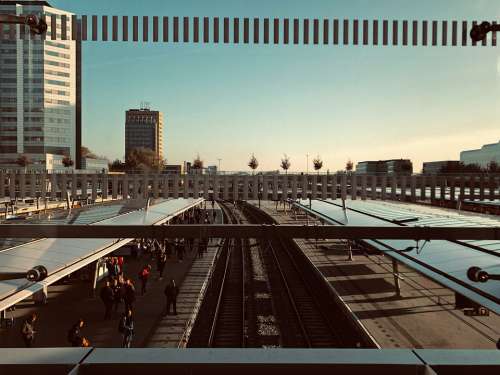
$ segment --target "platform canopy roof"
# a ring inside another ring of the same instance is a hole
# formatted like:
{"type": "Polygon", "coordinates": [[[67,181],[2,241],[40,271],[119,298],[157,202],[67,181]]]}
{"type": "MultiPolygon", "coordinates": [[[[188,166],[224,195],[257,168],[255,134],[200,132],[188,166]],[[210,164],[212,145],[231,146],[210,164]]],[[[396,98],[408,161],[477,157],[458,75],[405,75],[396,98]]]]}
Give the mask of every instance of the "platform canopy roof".
{"type": "MultiPolygon", "coordinates": [[[[0,273],[26,272],[33,267],[40,265],[46,266],[49,276],[41,282],[30,282],[25,279],[12,279],[0,282],[0,311],[30,296],[36,292],[98,259],[105,256],[133,240],[133,238],[99,239],[74,239],[46,238],[33,241],[0,251],[0,273]]],[[[170,199],[151,206],[147,209],[139,209],[123,214],[117,214],[112,217],[89,224],[90,225],[159,225],[201,203],[203,199],[170,199]]],[[[74,223],[82,223],[82,220],[87,221],[92,216],[96,219],[102,217],[103,211],[116,210],[116,208],[95,207],[94,213],[91,210],[74,223]]]]}
{"type": "MultiPolygon", "coordinates": [[[[364,241],[393,258],[477,303],[500,315],[500,282],[493,280],[483,283],[471,282],[467,276],[467,270],[474,265],[492,274],[500,274],[500,240],[484,241],[480,240],[462,241],[453,241],[435,240],[425,243],[419,240],[418,249],[407,250],[418,245],[414,240],[381,240],[375,238],[364,241]]],[[[500,227],[500,221],[495,217],[402,203],[375,201],[346,201],[346,210],[344,210],[341,201],[323,200],[302,201],[296,205],[334,225],[371,226],[388,227],[397,226],[458,227],[500,227]]]]}

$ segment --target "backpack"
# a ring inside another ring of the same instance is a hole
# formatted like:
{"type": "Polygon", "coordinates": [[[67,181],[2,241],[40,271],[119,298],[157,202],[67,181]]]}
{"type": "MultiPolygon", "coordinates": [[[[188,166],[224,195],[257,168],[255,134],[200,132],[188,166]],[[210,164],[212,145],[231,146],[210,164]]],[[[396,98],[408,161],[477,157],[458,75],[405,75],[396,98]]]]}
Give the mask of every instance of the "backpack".
{"type": "Polygon", "coordinates": [[[118,330],[120,333],[124,333],[125,331],[125,318],[126,320],[125,316],[121,318],[119,322],[118,330]]]}

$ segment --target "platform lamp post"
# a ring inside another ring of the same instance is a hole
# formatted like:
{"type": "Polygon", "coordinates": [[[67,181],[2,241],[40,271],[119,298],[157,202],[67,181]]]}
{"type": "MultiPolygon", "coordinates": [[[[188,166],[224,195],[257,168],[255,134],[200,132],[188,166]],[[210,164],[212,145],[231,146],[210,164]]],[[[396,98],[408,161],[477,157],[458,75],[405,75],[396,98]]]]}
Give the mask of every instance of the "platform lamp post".
{"type": "Polygon", "coordinates": [[[18,15],[4,14],[0,14],[0,24],[12,24],[25,25],[30,27],[31,32],[37,35],[43,35],[47,30],[47,25],[45,21],[41,18],[33,14],[27,15],[18,15]]]}

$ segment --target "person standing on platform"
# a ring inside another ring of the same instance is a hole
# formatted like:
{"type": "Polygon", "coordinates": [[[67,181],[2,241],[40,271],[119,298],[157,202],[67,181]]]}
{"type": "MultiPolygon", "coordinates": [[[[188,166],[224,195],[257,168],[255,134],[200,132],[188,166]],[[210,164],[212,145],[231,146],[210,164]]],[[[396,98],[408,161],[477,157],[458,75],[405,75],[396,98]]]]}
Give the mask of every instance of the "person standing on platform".
{"type": "Polygon", "coordinates": [[[124,262],[124,258],[123,256],[119,256],[118,258],[117,256],[117,261],[119,269],[119,275],[122,275],[124,270],[123,271],[124,262]]]}
{"type": "Polygon", "coordinates": [[[132,310],[133,310],[133,306],[136,298],[136,293],[135,288],[130,278],[126,280],[124,296],[125,307],[125,311],[132,310]]]}
{"type": "Polygon", "coordinates": [[[123,297],[122,290],[122,278],[120,275],[118,278],[113,280],[113,284],[111,287],[113,291],[113,295],[114,311],[116,313],[121,302],[123,297]]]}
{"type": "Polygon", "coordinates": [[[124,348],[130,348],[133,336],[134,330],[134,321],[132,313],[132,310],[127,310],[123,315],[119,323],[119,332],[123,335],[122,346],[124,348]]]}
{"type": "Polygon", "coordinates": [[[84,320],[80,318],[71,328],[68,333],[68,340],[74,348],[75,347],[81,347],[88,346],[88,340],[83,336],[81,331],[84,325],[84,320]]]}
{"type": "Polygon", "coordinates": [[[180,240],[178,243],[177,248],[177,257],[180,263],[181,262],[182,262],[184,257],[185,247],[185,242],[184,240],[180,240]]]}
{"type": "Polygon", "coordinates": [[[111,315],[112,309],[114,302],[114,293],[109,281],[106,281],[106,283],[101,289],[100,293],[100,297],[103,302],[105,306],[105,311],[104,320],[106,320],[111,319],[111,315]]]}
{"type": "Polygon", "coordinates": [[[147,283],[150,275],[151,267],[149,264],[147,265],[145,265],[139,273],[139,278],[141,281],[141,295],[143,295],[146,293],[147,289],[147,283]]]}
{"type": "Polygon", "coordinates": [[[166,312],[165,316],[170,314],[170,306],[173,306],[173,315],[177,315],[176,308],[176,301],[179,290],[175,283],[175,279],[171,279],[170,283],[166,287],[164,292],[166,296],[166,312]]]}
{"type": "Polygon", "coordinates": [[[35,333],[36,333],[34,324],[37,319],[37,317],[36,313],[32,313],[24,322],[21,331],[22,337],[25,344],[28,348],[32,347],[33,342],[35,337],[35,333]]]}
{"type": "Polygon", "coordinates": [[[159,280],[162,280],[163,278],[163,274],[167,259],[165,252],[161,251],[163,252],[158,253],[157,260],[157,269],[159,273],[159,280]]]}

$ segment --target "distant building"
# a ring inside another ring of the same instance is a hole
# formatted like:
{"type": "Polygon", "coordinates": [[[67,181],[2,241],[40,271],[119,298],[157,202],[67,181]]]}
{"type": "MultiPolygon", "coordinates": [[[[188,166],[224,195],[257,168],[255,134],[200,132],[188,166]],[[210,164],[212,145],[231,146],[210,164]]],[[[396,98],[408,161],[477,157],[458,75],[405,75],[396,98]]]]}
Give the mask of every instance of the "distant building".
{"type": "Polygon", "coordinates": [[[500,164],[500,140],[498,143],[488,144],[481,147],[481,149],[461,151],[460,156],[460,161],[464,163],[465,165],[476,164],[485,169],[492,161],[496,162],[500,164]]]}
{"type": "Polygon", "coordinates": [[[412,162],[408,159],[390,159],[392,160],[366,161],[357,163],[356,168],[356,173],[361,174],[401,174],[412,175],[413,169],[412,162]]]}
{"type": "Polygon", "coordinates": [[[217,174],[217,166],[215,165],[210,165],[206,167],[206,173],[211,174],[217,174]]]}
{"type": "Polygon", "coordinates": [[[413,172],[413,167],[412,162],[408,159],[394,159],[392,160],[387,160],[386,162],[387,170],[387,174],[396,174],[411,175],[413,172]]]}
{"type": "Polygon", "coordinates": [[[436,174],[440,173],[443,169],[448,170],[452,170],[460,168],[460,161],[453,161],[449,160],[447,161],[442,161],[424,162],[423,164],[423,168],[422,173],[425,174],[436,174]]]}
{"type": "MultiPolygon", "coordinates": [[[[65,18],[67,34],[72,35],[72,13],[52,7],[47,1],[2,0],[0,4],[0,14],[34,14],[40,17],[44,15],[49,28],[44,38],[27,38],[30,29],[25,26],[14,26],[13,30],[21,33],[14,39],[0,38],[0,168],[17,168],[15,161],[23,154],[42,169],[50,170],[52,156],[68,155],[75,163],[76,168],[80,167],[81,137],[81,41],[67,40],[60,40],[60,28],[65,18]],[[57,30],[58,41],[51,40],[52,29],[57,30]],[[54,16],[57,25],[50,25],[54,16]]],[[[0,34],[7,29],[8,25],[0,25],[0,34]]]]}
{"type": "Polygon", "coordinates": [[[178,174],[178,175],[182,174],[182,165],[178,164],[180,165],[167,164],[164,168],[164,172],[167,174],[178,174]]]}
{"type": "Polygon", "coordinates": [[[96,171],[103,171],[108,172],[109,170],[109,163],[107,159],[100,159],[84,157],[82,159],[82,168],[83,170],[96,171]]]}
{"type": "Polygon", "coordinates": [[[190,174],[191,172],[191,166],[192,166],[191,162],[184,161],[184,173],[186,174],[190,174]]]}
{"type": "Polygon", "coordinates": [[[163,160],[163,128],[164,122],[162,113],[158,111],[153,111],[148,108],[142,108],[140,109],[131,109],[126,112],[125,135],[125,155],[128,155],[132,149],[139,148],[145,148],[153,150],[155,152],[157,160],[163,160]]]}
{"type": "Polygon", "coordinates": [[[385,161],[380,160],[378,161],[367,161],[357,162],[355,172],[359,174],[376,174],[387,173],[387,170],[385,161]]]}

